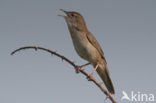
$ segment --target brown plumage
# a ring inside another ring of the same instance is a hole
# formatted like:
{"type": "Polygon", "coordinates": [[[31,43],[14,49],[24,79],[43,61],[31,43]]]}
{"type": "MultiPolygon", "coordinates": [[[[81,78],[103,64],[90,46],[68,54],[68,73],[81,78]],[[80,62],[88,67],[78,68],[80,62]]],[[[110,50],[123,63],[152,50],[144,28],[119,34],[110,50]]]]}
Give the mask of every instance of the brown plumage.
{"type": "Polygon", "coordinates": [[[66,20],[70,33],[74,47],[78,55],[82,58],[88,61],[92,64],[94,68],[97,66],[97,68],[96,70],[99,75],[103,81],[108,90],[111,94],[114,94],[115,92],[112,82],[110,78],[110,77],[107,65],[104,55],[104,54],[99,44],[95,38],[89,31],[87,28],[85,21],[83,17],[80,13],[76,12],[72,12],[63,10],[61,9],[66,15],[67,16],[61,15],[59,16],[62,16],[66,20]]]}

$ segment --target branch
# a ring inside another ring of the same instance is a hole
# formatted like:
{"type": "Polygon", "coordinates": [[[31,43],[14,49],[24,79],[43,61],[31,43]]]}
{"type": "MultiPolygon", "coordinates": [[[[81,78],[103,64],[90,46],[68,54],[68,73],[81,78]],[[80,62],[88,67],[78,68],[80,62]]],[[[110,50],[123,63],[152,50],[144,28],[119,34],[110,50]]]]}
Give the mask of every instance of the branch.
{"type": "Polygon", "coordinates": [[[13,51],[11,54],[12,55],[19,51],[27,49],[35,49],[35,51],[40,50],[42,50],[50,53],[60,58],[68,63],[73,66],[78,73],[79,73],[79,72],[83,74],[91,81],[97,86],[100,88],[100,89],[107,97],[108,98],[113,102],[111,103],[116,103],[115,99],[112,97],[110,93],[105,90],[101,83],[99,83],[94,79],[96,78],[94,78],[87,73],[87,72],[82,69],[82,67],[87,65],[91,63],[84,64],[86,65],[79,66],[75,64],[75,63],[71,61],[67,58],[66,57],[59,54],[53,51],[42,47],[30,46],[25,46],[27,47],[22,47],[13,51]]]}

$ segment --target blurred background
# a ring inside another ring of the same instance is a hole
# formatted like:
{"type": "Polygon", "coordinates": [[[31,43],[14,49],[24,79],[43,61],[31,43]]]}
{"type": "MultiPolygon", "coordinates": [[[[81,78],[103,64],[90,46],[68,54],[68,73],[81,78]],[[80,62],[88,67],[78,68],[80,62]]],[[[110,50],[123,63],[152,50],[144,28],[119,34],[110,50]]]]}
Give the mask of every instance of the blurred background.
{"type": "MultiPolygon", "coordinates": [[[[71,60],[80,65],[88,62],[81,59],[75,52],[65,20],[57,15],[60,14],[64,14],[58,9],[61,9],[80,12],[85,18],[88,28],[94,35],[100,44],[104,52],[105,57],[107,61],[110,73],[115,88],[116,94],[112,96],[120,103],[133,103],[126,100],[121,101],[122,91],[125,91],[129,96],[133,90],[136,93],[141,92],[139,93],[154,94],[156,97],[156,64],[156,13],[156,0],[0,0],[0,103],[75,103],[81,103],[85,102],[92,103],[103,103],[106,97],[92,82],[88,82],[86,78],[81,74],[76,75],[73,67],[59,58],[42,51],[27,50],[19,52],[13,56],[9,55],[12,51],[20,47],[27,46],[39,46],[48,48],[67,57],[71,60]]],[[[89,73],[91,73],[93,69],[91,65],[84,68],[89,73]]],[[[102,81],[95,73],[95,78],[100,82],[102,81]]],[[[108,99],[105,103],[111,103],[108,99]]]]}

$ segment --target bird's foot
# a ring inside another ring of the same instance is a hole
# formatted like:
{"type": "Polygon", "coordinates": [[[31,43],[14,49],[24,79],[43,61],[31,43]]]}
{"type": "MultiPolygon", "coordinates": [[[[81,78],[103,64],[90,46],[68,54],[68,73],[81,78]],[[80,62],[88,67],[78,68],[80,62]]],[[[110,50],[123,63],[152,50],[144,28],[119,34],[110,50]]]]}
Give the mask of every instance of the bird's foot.
{"type": "Polygon", "coordinates": [[[91,81],[93,77],[93,73],[92,73],[88,75],[87,78],[88,81],[91,81]]]}
{"type": "Polygon", "coordinates": [[[92,63],[88,63],[84,64],[80,66],[76,66],[76,73],[81,73],[79,72],[83,69],[81,68],[84,67],[91,64],[92,63]]]}
{"type": "Polygon", "coordinates": [[[82,69],[82,67],[80,66],[76,66],[76,73],[80,73],[80,72],[82,69]]]}

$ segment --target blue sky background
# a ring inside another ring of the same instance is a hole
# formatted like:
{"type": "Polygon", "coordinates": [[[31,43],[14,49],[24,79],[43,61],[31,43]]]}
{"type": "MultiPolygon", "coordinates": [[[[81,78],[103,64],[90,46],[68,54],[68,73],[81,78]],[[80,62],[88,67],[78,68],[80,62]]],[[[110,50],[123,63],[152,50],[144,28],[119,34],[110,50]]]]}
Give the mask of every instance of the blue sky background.
{"type": "MultiPolygon", "coordinates": [[[[114,97],[118,102],[123,103],[128,101],[121,101],[122,91],[126,91],[129,96],[131,91],[144,93],[148,94],[152,93],[156,96],[156,52],[156,0],[0,0],[0,74],[0,103],[83,103],[81,102],[90,103],[104,103],[105,95],[92,83],[87,81],[83,75],[79,74],[75,74],[73,67],[60,59],[47,53],[41,51],[27,50],[19,52],[13,56],[10,55],[11,51],[23,46],[39,46],[51,49],[67,57],[78,64],[83,64],[87,62],[83,60],[75,53],[66,23],[63,19],[57,16],[59,14],[64,14],[58,9],[62,9],[80,12],[85,18],[88,28],[94,35],[102,47],[106,58],[113,83],[115,87],[116,93],[114,97]]],[[[89,73],[93,70],[92,65],[85,68],[89,73]]],[[[100,78],[95,73],[95,78],[100,82],[101,82],[100,78]]],[[[106,103],[110,103],[109,99],[106,103]]]]}

